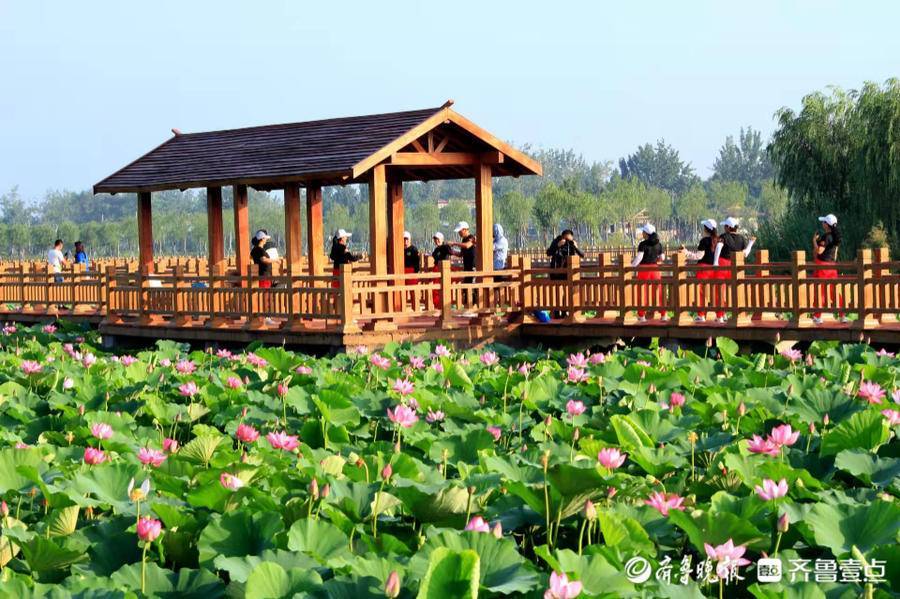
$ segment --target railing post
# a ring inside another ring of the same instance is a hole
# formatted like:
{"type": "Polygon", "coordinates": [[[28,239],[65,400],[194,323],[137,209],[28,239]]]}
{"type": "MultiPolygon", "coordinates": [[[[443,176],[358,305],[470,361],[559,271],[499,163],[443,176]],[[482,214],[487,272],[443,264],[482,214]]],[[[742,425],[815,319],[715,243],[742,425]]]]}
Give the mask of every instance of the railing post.
{"type": "Polygon", "coordinates": [[[598,317],[605,319],[613,319],[617,318],[618,314],[615,310],[610,310],[609,307],[610,302],[618,302],[619,285],[613,282],[613,294],[609,290],[609,279],[615,279],[616,273],[612,272],[614,265],[614,261],[611,254],[607,252],[600,252],[598,255],[598,275],[601,281],[600,300],[605,306],[598,311],[598,317]]]}
{"type": "Polygon", "coordinates": [[[185,299],[183,291],[183,280],[185,267],[179,263],[173,268],[173,324],[176,326],[187,326],[189,319],[185,313],[185,299]]]}
{"type": "Polygon", "coordinates": [[[26,307],[25,275],[28,267],[24,264],[18,264],[18,273],[19,285],[18,285],[20,297],[20,311],[25,311],[26,307]]]}
{"type": "Polygon", "coordinates": [[[682,326],[690,324],[691,318],[689,311],[688,277],[688,273],[684,268],[686,265],[686,256],[681,252],[674,253],[672,276],[672,285],[670,289],[670,300],[673,313],[672,323],[676,326],[682,326]]]}
{"type": "Polygon", "coordinates": [[[453,328],[452,317],[452,270],[450,260],[442,260],[440,263],[440,282],[439,293],[441,304],[440,308],[441,312],[440,320],[442,329],[448,329],[453,328]]]}
{"type": "Polygon", "coordinates": [[[204,325],[210,328],[217,328],[223,325],[226,319],[223,314],[225,310],[224,292],[220,291],[225,288],[222,279],[226,276],[227,268],[225,260],[213,265],[209,270],[208,285],[208,300],[209,316],[204,325]]]}
{"type": "Polygon", "coordinates": [[[886,320],[887,314],[881,311],[886,309],[888,305],[888,301],[887,286],[881,282],[881,277],[890,276],[889,267],[883,266],[890,261],[889,252],[889,248],[884,247],[875,249],[873,259],[876,265],[873,269],[873,281],[875,302],[874,307],[880,311],[874,317],[879,324],[886,320]]]}
{"type": "Polygon", "coordinates": [[[247,311],[245,315],[248,328],[260,328],[264,326],[263,306],[261,300],[261,292],[258,286],[258,266],[252,263],[248,268],[244,287],[246,295],[246,301],[244,305],[247,311]]]}
{"type": "Polygon", "coordinates": [[[744,285],[744,280],[746,275],[745,260],[743,252],[738,252],[734,253],[731,267],[731,273],[729,289],[729,302],[731,309],[731,316],[729,320],[729,326],[745,326],[750,323],[749,319],[743,309],[746,307],[746,295],[744,285]]]}
{"type": "Polygon", "coordinates": [[[634,303],[634,282],[633,284],[634,271],[626,254],[620,254],[619,277],[617,299],[617,306],[619,314],[617,320],[617,324],[624,325],[633,324],[637,322],[636,315],[629,309],[629,305],[634,303]]]}
{"type": "Polygon", "coordinates": [[[792,290],[792,324],[796,327],[810,326],[810,321],[807,311],[807,302],[806,285],[805,281],[807,277],[805,251],[795,251],[792,256],[791,268],[792,290]]]}
{"type": "Polygon", "coordinates": [[[360,327],[356,324],[353,313],[353,305],[354,307],[352,280],[353,268],[351,263],[347,263],[340,266],[340,286],[339,290],[340,296],[340,315],[341,329],[343,333],[357,333],[361,331],[360,327]]]}
{"type": "Polygon", "coordinates": [[[121,322],[121,318],[119,312],[118,298],[116,296],[115,289],[117,284],[116,277],[116,266],[107,266],[105,272],[105,290],[106,322],[115,323],[121,322]]]}
{"type": "MultiPolygon", "coordinates": [[[[864,330],[876,327],[879,324],[869,311],[873,306],[873,284],[872,253],[872,249],[859,249],[857,257],[857,297],[859,318],[854,324],[854,328],[864,330]]],[[[838,297],[836,290],[836,297],[838,297]]]]}
{"type": "MultiPolygon", "coordinates": [[[[753,307],[757,308],[763,308],[770,307],[773,299],[772,295],[772,291],[768,284],[763,282],[770,274],[767,269],[757,268],[754,277],[758,283],[751,288],[756,291],[749,297],[751,302],[758,297],[763,305],[753,307]]],[[[760,266],[768,264],[769,260],[769,249],[760,249],[755,252],[755,264],[760,266]]],[[[751,321],[773,320],[775,315],[771,312],[756,311],[751,316],[751,321]]]]}
{"type": "Polygon", "coordinates": [[[565,324],[577,324],[580,320],[575,310],[582,305],[580,261],[580,256],[576,255],[568,256],[566,267],[567,295],[568,313],[565,319],[565,324]]]}
{"type": "Polygon", "coordinates": [[[531,257],[526,254],[521,257],[518,266],[519,296],[519,302],[522,310],[521,319],[522,322],[534,322],[535,319],[533,315],[534,309],[534,289],[532,283],[532,275],[530,271],[532,267],[531,257]]]}

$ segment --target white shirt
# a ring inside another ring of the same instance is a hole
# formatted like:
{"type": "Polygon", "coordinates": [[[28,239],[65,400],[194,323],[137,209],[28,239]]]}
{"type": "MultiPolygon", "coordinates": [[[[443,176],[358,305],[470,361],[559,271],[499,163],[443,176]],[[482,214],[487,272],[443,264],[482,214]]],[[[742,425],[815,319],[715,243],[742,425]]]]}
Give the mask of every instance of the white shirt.
{"type": "Polygon", "coordinates": [[[48,263],[52,268],[54,273],[60,273],[62,270],[62,265],[64,261],[64,257],[61,251],[55,248],[51,248],[48,252],[47,257],[48,263]]]}

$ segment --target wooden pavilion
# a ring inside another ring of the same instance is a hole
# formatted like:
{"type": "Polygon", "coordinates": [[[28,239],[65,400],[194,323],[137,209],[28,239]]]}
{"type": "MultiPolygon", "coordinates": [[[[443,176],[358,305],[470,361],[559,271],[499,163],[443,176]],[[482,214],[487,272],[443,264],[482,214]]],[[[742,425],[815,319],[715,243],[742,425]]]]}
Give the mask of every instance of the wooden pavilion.
{"type": "MultiPolygon", "coordinates": [[[[322,186],[367,183],[369,192],[370,240],[371,275],[403,274],[404,211],[402,185],[406,181],[475,178],[476,219],[474,227],[482,239],[492,239],[492,176],[542,175],[542,165],[451,109],[452,99],[440,107],[411,111],[186,134],[173,130],[175,136],[95,185],[94,193],[136,193],[141,268],[153,268],[152,191],[206,187],[210,267],[225,260],[222,209],[222,186],[233,186],[236,266],[240,276],[249,271],[250,235],[247,187],[263,190],[284,189],[286,264],[289,274],[299,274],[302,253],[300,187],[306,188],[307,206],[308,274],[313,276],[325,273],[322,186]]],[[[492,245],[486,242],[478,244],[478,270],[491,270],[492,245]]]]}

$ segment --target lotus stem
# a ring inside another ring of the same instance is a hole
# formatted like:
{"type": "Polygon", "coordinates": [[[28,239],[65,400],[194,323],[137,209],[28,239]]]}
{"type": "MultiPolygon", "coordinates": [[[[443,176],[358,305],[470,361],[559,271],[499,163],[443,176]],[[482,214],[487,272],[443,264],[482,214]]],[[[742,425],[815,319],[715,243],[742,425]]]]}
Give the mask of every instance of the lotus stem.
{"type": "Polygon", "coordinates": [[[587,519],[583,519],[580,529],[578,541],[578,555],[582,555],[583,539],[584,535],[586,526],[588,522],[587,519]]]}
{"type": "Polygon", "coordinates": [[[144,594],[146,593],[146,556],[149,545],[150,544],[145,542],[142,554],[141,577],[141,593],[144,594]]]}
{"type": "Polygon", "coordinates": [[[773,556],[778,554],[783,534],[782,532],[778,532],[777,534],[775,546],[773,552],[773,556]]]}
{"type": "Polygon", "coordinates": [[[470,520],[472,503],[474,489],[470,486],[467,490],[468,494],[467,501],[467,508],[465,521],[467,525],[470,520]]]}

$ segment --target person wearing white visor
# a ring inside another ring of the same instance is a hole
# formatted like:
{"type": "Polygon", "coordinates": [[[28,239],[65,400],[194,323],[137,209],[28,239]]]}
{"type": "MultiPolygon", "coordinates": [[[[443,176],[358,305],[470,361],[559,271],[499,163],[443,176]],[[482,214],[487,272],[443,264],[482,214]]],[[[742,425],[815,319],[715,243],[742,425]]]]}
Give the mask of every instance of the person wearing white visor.
{"type": "Polygon", "coordinates": [[[266,249],[266,244],[271,238],[266,231],[261,229],[257,231],[253,238],[253,246],[250,253],[250,257],[252,261],[258,268],[258,286],[261,288],[271,288],[272,284],[272,266],[273,260],[266,249]]]}
{"type": "MultiPolygon", "coordinates": [[[[717,231],[717,222],[713,219],[706,219],[701,221],[702,231],[702,237],[699,242],[696,251],[691,251],[682,246],[682,251],[688,259],[696,260],[697,264],[713,266],[715,249],[718,244],[719,238],[717,231]]],[[[698,299],[701,306],[705,305],[705,297],[710,294],[706,291],[711,288],[715,306],[721,306],[721,287],[717,285],[709,285],[704,283],[699,286],[698,293],[698,299]]],[[[694,276],[699,280],[711,280],[717,278],[717,270],[698,270],[694,276]]],[[[706,310],[698,313],[695,319],[696,322],[706,322],[706,310]]],[[[721,319],[725,316],[724,312],[717,310],[716,317],[721,319]]]]}
{"type": "MultiPolygon", "coordinates": [[[[749,254],[757,238],[752,237],[748,239],[738,233],[740,223],[735,217],[728,217],[722,223],[724,230],[716,245],[713,266],[731,266],[733,255],[741,251],[745,259],[749,254]]],[[[724,269],[718,272],[718,279],[726,280],[731,278],[731,270],[724,269]]],[[[716,319],[721,323],[725,323],[726,319],[723,313],[716,319]]]]}
{"type": "MultiPolygon", "coordinates": [[[[435,232],[432,237],[434,248],[432,252],[433,268],[433,272],[440,272],[442,262],[451,260],[452,250],[450,244],[446,243],[443,233],[439,232],[435,232]]],[[[441,308],[441,294],[439,289],[434,289],[432,292],[433,305],[437,308],[441,308]]]]}
{"type": "MultiPolygon", "coordinates": [[[[836,216],[832,213],[817,218],[822,225],[822,233],[814,233],[812,241],[812,247],[815,264],[822,268],[816,268],[812,274],[812,278],[823,279],[834,279],[838,277],[838,272],[835,265],[841,240],[841,235],[836,216]]],[[[821,285],[820,307],[826,306],[843,308],[843,299],[834,284],[821,285]]],[[[822,313],[820,311],[813,314],[813,322],[818,325],[823,323],[822,313]]],[[[850,322],[845,314],[839,313],[839,317],[842,322],[850,322]]]]}
{"type": "MultiPolygon", "coordinates": [[[[412,244],[411,235],[409,231],[404,231],[403,235],[404,255],[404,273],[416,273],[420,272],[420,252],[416,246],[412,244]]],[[[413,285],[413,280],[409,282],[413,285]]]]}
{"type": "MultiPolygon", "coordinates": [[[[655,226],[650,223],[646,223],[639,228],[643,238],[638,246],[636,255],[632,261],[631,266],[638,269],[637,279],[643,281],[657,281],[661,279],[661,274],[658,265],[664,258],[662,245],[657,234],[655,226]]],[[[656,303],[659,307],[663,305],[663,289],[661,284],[646,283],[639,286],[640,297],[639,302],[644,305],[656,303]]],[[[647,322],[647,310],[637,310],[638,322],[647,322]]],[[[662,309],[662,321],[668,321],[668,315],[666,311],[662,309]]],[[[650,315],[655,317],[655,311],[650,315]]]]}
{"type": "MultiPolygon", "coordinates": [[[[470,272],[476,270],[477,253],[476,246],[476,239],[475,235],[471,234],[469,224],[464,221],[460,221],[453,230],[459,235],[461,241],[451,243],[457,250],[462,259],[463,265],[463,271],[470,272]]],[[[465,284],[471,284],[475,282],[474,277],[466,277],[461,281],[465,284]]],[[[469,295],[467,291],[463,291],[463,303],[469,303],[469,295]]],[[[473,292],[472,304],[477,303],[477,292],[473,292]]]]}
{"type": "MultiPolygon", "coordinates": [[[[348,248],[348,244],[352,233],[340,228],[335,233],[332,239],[332,244],[329,256],[333,264],[333,275],[339,278],[341,266],[345,264],[349,264],[359,260],[359,256],[351,253],[348,248]]],[[[339,280],[336,279],[332,284],[332,287],[339,287],[339,280]]]]}

